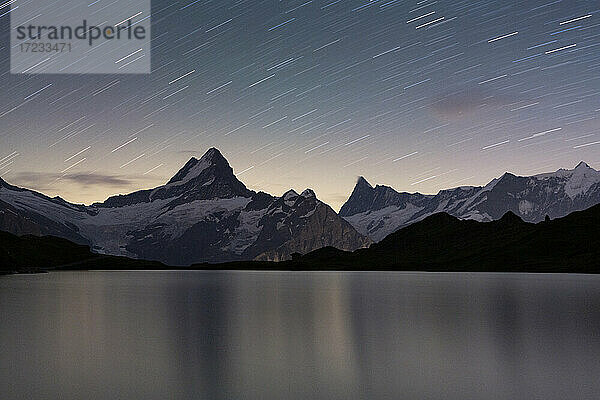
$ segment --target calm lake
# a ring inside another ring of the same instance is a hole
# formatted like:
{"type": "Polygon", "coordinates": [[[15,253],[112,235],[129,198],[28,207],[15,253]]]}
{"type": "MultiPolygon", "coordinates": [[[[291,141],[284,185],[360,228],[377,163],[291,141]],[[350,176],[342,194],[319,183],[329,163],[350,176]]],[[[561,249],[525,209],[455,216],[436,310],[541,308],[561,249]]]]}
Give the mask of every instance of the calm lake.
{"type": "Polygon", "coordinates": [[[574,275],[379,273],[209,272],[72,272],[0,277],[0,399],[25,399],[375,399],[433,399],[456,400],[483,399],[532,399],[555,400],[598,399],[600,395],[600,277],[574,275]]]}

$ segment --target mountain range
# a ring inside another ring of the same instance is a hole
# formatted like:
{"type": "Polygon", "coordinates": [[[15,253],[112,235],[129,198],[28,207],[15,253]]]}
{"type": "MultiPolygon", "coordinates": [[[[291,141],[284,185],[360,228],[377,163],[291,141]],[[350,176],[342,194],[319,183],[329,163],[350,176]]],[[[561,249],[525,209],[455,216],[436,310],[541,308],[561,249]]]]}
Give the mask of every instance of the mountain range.
{"type": "Polygon", "coordinates": [[[539,222],[545,219],[546,215],[552,219],[565,216],[574,211],[583,210],[600,203],[600,173],[582,161],[572,170],[561,169],[555,172],[525,177],[507,173],[483,186],[465,186],[441,191],[435,195],[425,195],[418,193],[399,192],[387,186],[371,186],[362,176],[358,181],[350,197],[341,209],[339,214],[350,223],[362,234],[377,242],[399,229],[437,213],[444,212],[462,219],[470,219],[482,222],[492,221],[501,218],[508,210],[528,222],[539,222]]]}
{"type": "Polygon", "coordinates": [[[156,188],[110,197],[106,201],[87,206],[70,203],[58,197],[51,198],[35,191],[11,185],[0,179],[0,230],[19,235],[51,235],[91,247],[93,253],[157,261],[170,265],[189,265],[195,263],[213,263],[255,260],[266,261],[289,260],[294,253],[306,254],[330,246],[347,252],[364,248],[398,230],[440,212],[463,219],[483,222],[497,220],[509,211],[529,222],[539,222],[547,216],[556,218],[600,203],[600,173],[582,162],[574,169],[527,177],[520,177],[507,173],[482,187],[462,187],[441,191],[435,195],[400,193],[387,186],[371,186],[363,177],[359,179],[350,197],[338,214],[308,189],[300,193],[290,190],[280,197],[250,190],[236,178],[228,162],[217,149],[211,148],[200,159],[192,158],[165,184],[156,188]]]}
{"type": "Polygon", "coordinates": [[[52,235],[90,246],[95,253],[159,261],[171,265],[189,265],[196,262],[222,262],[253,259],[275,261],[287,259],[295,252],[304,253],[329,245],[344,250],[353,250],[370,245],[370,240],[359,233],[330,207],[317,199],[310,188],[299,194],[292,190],[279,197],[250,190],[236,178],[228,162],[217,149],[211,148],[200,159],[192,158],[166,184],[156,188],[112,197],[103,202],[86,206],[72,204],[58,197],[51,198],[34,191],[13,186],[0,179],[0,229],[14,234],[52,235]]]}

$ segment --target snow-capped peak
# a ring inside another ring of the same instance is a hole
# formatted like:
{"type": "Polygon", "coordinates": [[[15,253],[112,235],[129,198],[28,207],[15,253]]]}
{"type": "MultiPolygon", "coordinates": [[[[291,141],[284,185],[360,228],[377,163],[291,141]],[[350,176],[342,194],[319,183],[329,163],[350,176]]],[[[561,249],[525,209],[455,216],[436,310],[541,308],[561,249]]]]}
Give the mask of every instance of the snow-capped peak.
{"type": "Polygon", "coordinates": [[[199,159],[193,157],[186,163],[168,183],[168,184],[179,183],[185,183],[198,176],[206,169],[212,166],[221,166],[230,167],[227,161],[217,148],[211,148],[199,159]]]}
{"type": "Polygon", "coordinates": [[[588,165],[588,164],[583,161],[581,161],[575,168],[574,170],[576,171],[589,170],[596,171],[588,165]]]}
{"type": "Polygon", "coordinates": [[[204,155],[202,156],[200,160],[203,161],[209,162],[212,164],[216,164],[224,162],[227,163],[226,159],[224,157],[220,151],[216,148],[213,147],[208,149],[204,155]]]}
{"type": "Polygon", "coordinates": [[[582,161],[573,169],[566,169],[562,168],[554,172],[535,175],[534,178],[542,178],[540,179],[549,178],[565,178],[573,176],[573,174],[586,173],[586,172],[591,173],[597,173],[597,171],[584,162],[582,161]]]}
{"type": "Polygon", "coordinates": [[[600,182],[600,172],[592,168],[584,162],[580,162],[572,172],[572,173],[565,185],[565,193],[572,199],[581,194],[585,194],[593,185],[600,182]]]}

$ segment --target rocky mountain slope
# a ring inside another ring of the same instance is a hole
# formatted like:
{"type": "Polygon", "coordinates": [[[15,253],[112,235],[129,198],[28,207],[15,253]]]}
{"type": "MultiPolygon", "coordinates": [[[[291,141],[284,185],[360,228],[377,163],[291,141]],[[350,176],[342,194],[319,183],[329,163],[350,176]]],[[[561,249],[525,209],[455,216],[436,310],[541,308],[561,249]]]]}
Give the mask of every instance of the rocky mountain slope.
{"type": "Polygon", "coordinates": [[[552,218],[562,217],[574,211],[582,210],[600,203],[600,173],[581,161],[573,170],[561,169],[555,172],[527,177],[522,177],[507,173],[483,187],[462,187],[441,191],[436,195],[424,195],[417,193],[400,193],[387,186],[372,187],[362,176],[358,181],[351,196],[338,213],[349,222],[362,234],[368,236],[375,241],[379,241],[399,229],[439,212],[444,212],[462,219],[471,219],[482,222],[500,219],[509,210],[529,223],[543,221],[546,215],[552,218]]]}
{"type": "Polygon", "coordinates": [[[305,253],[324,246],[331,246],[346,250],[354,250],[368,245],[371,241],[360,234],[328,206],[317,199],[313,191],[307,190],[300,194],[290,191],[280,198],[247,189],[235,176],[227,161],[218,150],[212,148],[200,159],[193,158],[166,184],[156,188],[112,197],[103,202],[87,206],[75,205],[58,198],[50,198],[39,193],[10,185],[0,179],[0,229],[16,234],[53,235],[82,244],[89,244],[96,253],[155,260],[172,265],[186,265],[202,262],[218,262],[259,259],[264,260],[279,260],[289,258],[293,252],[305,253]]]}

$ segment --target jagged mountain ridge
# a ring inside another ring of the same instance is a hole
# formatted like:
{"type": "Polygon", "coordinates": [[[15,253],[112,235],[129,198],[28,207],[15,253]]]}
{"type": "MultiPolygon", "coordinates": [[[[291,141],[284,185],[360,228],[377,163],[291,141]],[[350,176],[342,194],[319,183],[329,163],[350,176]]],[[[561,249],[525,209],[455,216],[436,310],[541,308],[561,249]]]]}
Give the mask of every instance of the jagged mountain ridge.
{"type": "Polygon", "coordinates": [[[200,262],[224,262],[259,258],[265,260],[289,258],[293,252],[305,253],[324,246],[333,246],[341,249],[352,250],[368,245],[370,240],[356,232],[350,224],[338,216],[329,206],[318,200],[310,189],[299,195],[289,192],[280,198],[261,192],[252,191],[236,178],[227,161],[217,149],[211,148],[199,159],[193,158],[166,184],[156,188],[111,197],[104,202],[86,206],[74,205],[58,198],[53,199],[36,192],[0,182],[0,230],[21,234],[50,235],[67,238],[81,244],[90,244],[97,253],[155,260],[172,265],[187,265],[200,262]]]}
{"type": "Polygon", "coordinates": [[[556,218],[600,203],[600,173],[582,162],[573,170],[562,169],[552,173],[521,177],[508,173],[482,187],[462,187],[440,191],[436,196],[416,193],[400,193],[387,186],[371,186],[364,178],[360,178],[352,194],[338,215],[327,205],[319,201],[310,189],[300,194],[290,191],[279,197],[250,190],[236,178],[227,161],[217,149],[210,149],[201,159],[192,158],[165,185],[124,195],[114,196],[101,203],[85,206],[72,204],[58,197],[52,198],[33,191],[12,186],[0,179],[0,229],[18,234],[52,235],[65,238],[77,243],[91,245],[95,252],[161,261],[173,265],[184,265],[200,262],[218,262],[256,259],[267,260],[286,260],[295,252],[303,254],[324,246],[334,246],[347,251],[370,244],[365,235],[376,241],[399,229],[441,211],[462,219],[492,222],[510,210],[528,222],[540,222],[546,215],[556,218]]]}
{"type": "Polygon", "coordinates": [[[572,212],[586,209],[600,203],[600,173],[582,161],[572,170],[561,169],[555,172],[525,177],[507,173],[482,187],[467,186],[440,191],[437,195],[424,195],[417,193],[400,193],[387,186],[372,187],[362,176],[358,181],[351,196],[340,210],[340,215],[353,225],[359,232],[375,241],[379,241],[401,228],[423,219],[435,213],[444,212],[462,219],[471,219],[483,222],[500,219],[507,211],[511,211],[527,222],[541,222],[547,214],[550,218],[562,217],[572,212]]]}
{"type": "Polygon", "coordinates": [[[214,148],[210,148],[200,160],[193,157],[164,185],[154,189],[143,190],[124,195],[112,196],[102,203],[95,203],[94,206],[112,208],[141,203],[147,203],[157,200],[172,199],[181,197],[180,201],[206,200],[216,198],[251,197],[254,193],[235,177],[233,170],[220,152],[214,148]]]}

